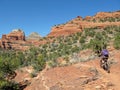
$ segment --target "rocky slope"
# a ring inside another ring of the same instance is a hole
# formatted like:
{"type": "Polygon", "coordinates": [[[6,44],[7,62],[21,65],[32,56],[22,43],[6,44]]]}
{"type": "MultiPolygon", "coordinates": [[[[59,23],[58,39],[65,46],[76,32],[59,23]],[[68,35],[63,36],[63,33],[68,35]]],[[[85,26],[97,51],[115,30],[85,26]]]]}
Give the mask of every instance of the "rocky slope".
{"type": "MultiPolygon", "coordinates": [[[[63,59],[55,59],[62,64],[58,67],[50,68],[47,62],[46,67],[46,68],[40,72],[36,74],[33,70],[33,69],[29,67],[25,67],[21,70],[17,70],[17,75],[14,80],[18,82],[27,81],[31,83],[23,90],[119,90],[120,88],[120,77],[119,79],[120,71],[119,73],[120,65],[120,59],[119,61],[120,55],[120,50],[117,50],[113,48],[113,39],[114,41],[113,35],[114,37],[116,31],[119,32],[119,27],[113,27],[115,26],[105,29],[100,29],[105,27],[108,26],[116,25],[120,26],[120,19],[119,21],[120,13],[118,12],[109,13],[105,13],[101,12],[103,13],[99,13],[92,17],[89,16],[85,18],[84,19],[79,16],[76,18],[63,25],[54,26],[51,32],[48,36],[48,37],[55,36],[55,37],[63,35],[68,35],[76,32],[80,32],[84,30],[84,28],[95,28],[95,32],[101,32],[102,34],[98,34],[98,36],[104,34],[106,32],[102,33],[101,31],[107,30],[105,31],[108,32],[109,39],[111,39],[109,44],[108,49],[110,52],[110,56],[109,60],[110,66],[110,73],[108,73],[100,67],[99,62],[100,58],[96,56],[94,52],[93,51],[89,49],[85,49],[78,52],[74,55],[73,50],[72,52],[72,56],[76,58],[69,57],[68,60],[73,63],[68,64],[64,64],[64,63],[68,62],[63,59]],[[76,61],[78,62],[73,62],[76,61]]],[[[52,53],[55,51],[55,53],[62,51],[64,48],[66,51],[66,47],[61,48],[67,44],[70,45],[68,46],[72,45],[72,47],[67,48],[67,50],[74,47],[73,45],[78,46],[80,49],[80,42],[73,43],[73,42],[66,43],[64,42],[71,41],[72,41],[72,35],[68,38],[69,37],[64,37],[58,38],[59,42],[56,38],[47,38],[43,40],[42,39],[37,41],[32,41],[32,44],[39,45],[42,43],[44,44],[48,42],[49,40],[48,44],[42,47],[42,46],[39,48],[39,52],[41,47],[42,52],[40,52],[41,55],[43,51],[44,52],[46,56],[47,54],[52,53]],[[59,48],[59,44],[60,42],[61,44],[59,51],[56,50],[58,45],[59,48]],[[63,40],[64,45],[63,43],[62,45],[62,40],[63,40]],[[54,42],[52,42],[52,39],[53,39],[54,42]],[[51,52],[47,52],[47,50],[49,51],[51,52]],[[66,40],[64,39],[67,38],[66,40]]],[[[76,38],[81,39],[80,33],[78,33],[79,35],[76,34],[73,40],[74,42],[76,38]]],[[[88,43],[90,36],[86,37],[85,35],[83,38],[86,38],[88,43]]],[[[84,31],[82,36],[86,34],[84,31]]],[[[91,30],[93,29],[89,29],[87,30],[91,30]]],[[[56,54],[52,55],[55,56],[56,54]]],[[[93,36],[90,37],[93,38],[93,36]]]]}
{"type": "MultiPolygon", "coordinates": [[[[118,50],[113,49],[109,49],[110,53],[110,55],[109,62],[111,63],[111,67],[110,69],[111,73],[108,73],[101,68],[100,69],[99,62],[100,58],[97,57],[86,62],[82,62],[75,64],[63,67],[50,68],[50,69],[47,68],[40,72],[37,77],[31,78],[30,75],[30,71],[33,69],[28,68],[23,70],[22,72],[18,72],[18,73],[15,79],[18,82],[22,80],[27,80],[31,82],[31,84],[23,90],[119,90],[120,88],[120,77],[119,79],[120,71],[119,73],[120,65],[120,60],[119,62],[120,55],[120,51],[118,50]],[[20,76],[22,75],[23,77],[20,76]]],[[[81,51],[80,54],[83,53],[87,53],[89,55],[91,51],[87,50],[83,51],[81,51]]],[[[88,57],[82,54],[82,56],[80,55],[79,58],[84,58],[88,57]]]]}
{"type": "Polygon", "coordinates": [[[72,20],[67,22],[67,23],[59,25],[54,26],[51,31],[49,35],[48,33],[48,37],[52,37],[56,36],[55,37],[64,35],[68,35],[73,33],[80,32],[84,30],[84,28],[105,28],[106,26],[113,25],[120,25],[120,18],[119,20],[120,16],[120,12],[119,11],[117,12],[100,12],[98,13],[94,16],[88,16],[84,18],[83,18],[79,16],[72,20]]]}

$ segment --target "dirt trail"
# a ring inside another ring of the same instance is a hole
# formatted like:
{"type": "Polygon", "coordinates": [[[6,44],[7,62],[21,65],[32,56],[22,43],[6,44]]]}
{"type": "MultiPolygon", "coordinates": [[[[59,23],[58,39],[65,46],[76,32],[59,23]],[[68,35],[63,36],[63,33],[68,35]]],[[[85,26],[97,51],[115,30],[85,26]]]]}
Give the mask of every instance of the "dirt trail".
{"type": "Polygon", "coordinates": [[[43,87],[47,88],[46,89],[46,90],[50,90],[50,88],[46,85],[44,73],[46,70],[46,69],[42,72],[41,72],[40,76],[41,74],[41,80],[43,83],[43,87]]]}
{"type": "Polygon", "coordinates": [[[111,73],[108,73],[99,66],[99,60],[91,60],[91,61],[83,63],[78,63],[71,66],[65,67],[60,67],[62,68],[58,67],[53,69],[47,70],[49,71],[45,70],[44,70],[40,73],[38,79],[37,77],[37,81],[33,83],[32,87],[31,87],[27,89],[24,90],[37,90],[44,88],[43,90],[53,90],[60,87],[56,86],[55,81],[56,83],[61,82],[62,84],[61,89],[56,89],[59,90],[74,90],[75,88],[73,87],[77,87],[76,88],[76,90],[78,90],[82,87],[80,86],[82,75],[84,79],[85,77],[83,76],[88,76],[86,77],[90,76],[84,73],[87,73],[83,71],[84,72],[79,71],[82,69],[89,70],[91,68],[95,68],[98,72],[98,77],[99,77],[98,79],[94,81],[90,81],[88,84],[84,84],[84,89],[87,90],[96,90],[95,86],[96,87],[102,86],[100,87],[101,89],[99,90],[119,90],[120,88],[120,77],[119,79],[120,73],[116,71],[120,68],[115,69],[116,66],[117,68],[119,64],[114,64],[116,65],[111,66],[111,73]],[[30,88],[34,88],[35,89],[30,89],[30,88]],[[55,87],[53,89],[51,87],[55,87]],[[71,72],[68,71],[71,70],[71,72]],[[40,82],[37,82],[38,81],[40,82]],[[48,82],[49,81],[51,82],[48,82]],[[43,86],[40,86],[41,85],[43,86]],[[38,87],[39,86],[41,87],[38,87]]]}
{"type": "Polygon", "coordinates": [[[108,77],[110,80],[115,86],[115,90],[119,90],[120,88],[120,76],[118,74],[112,73],[108,75],[108,77]]]}
{"type": "MultiPolygon", "coordinates": [[[[57,67],[49,69],[45,69],[39,73],[37,77],[33,78],[32,77],[31,85],[25,88],[24,90],[84,90],[82,89],[87,90],[120,90],[120,71],[119,73],[120,67],[120,51],[114,51],[112,56],[110,57],[110,61],[111,59],[113,64],[112,64],[110,69],[110,73],[108,73],[100,67],[99,62],[99,58],[95,58],[94,60],[89,60],[91,61],[77,63],[69,66],[61,67],[57,67]],[[93,72],[90,71],[93,70],[93,72]],[[94,74],[98,73],[97,74],[97,75],[94,74]],[[93,78],[96,77],[98,78],[93,78]]],[[[16,78],[20,79],[20,76],[16,78]]]]}
{"type": "MultiPolygon", "coordinates": [[[[83,63],[79,63],[73,66],[78,67],[80,66],[90,68],[92,67],[97,69],[99,73],[100,74],[101,74],[103,78],[103,83],[105,81],[108,85],[105,86],[110,86],[111,89],[110,90],[120,90],[120,71],[119,73],[120,67],[120,61],[117,61],[117,63],[112,65],[110,69],[110,73],[108,73],[99,66],[99,60],[92,60],[92,61],[85,63],[87,62],[83,63]]],[[[106,89],[108,90],[110,89],[106,89]]]]}
{"type": "Polygon", "coordinates": [[[111,60],[112,59],[114,61],[115,65],[114,63],[111,67],[111,72],[108,76],[108,77],[115,86],[115,90],[120,90],[120,70],[119,72],[120,68],[120,50],[116,50],[112,52],[111,60]]]}
{"type": "Polygon", "coordinates": [[[120,67],[120,62],[118,61],[117,60],[117,64],[112,65],[110,71],[112,72],[108,73],[104,70],[101,68],[100,68],[99,64],[99,60],[94,61],[94,60],[90,62],[87,62],[90,64],[83,63],[85,64],[79,64],[80,66],[87,67],[91,67],[92,66],[98,70],[98,72],[99,72],[109,81],[107,82],[111,82],[112,85],[113,83],[114,89],[115,90],[120,90],[120,71],[119,73],[120,67]]]}

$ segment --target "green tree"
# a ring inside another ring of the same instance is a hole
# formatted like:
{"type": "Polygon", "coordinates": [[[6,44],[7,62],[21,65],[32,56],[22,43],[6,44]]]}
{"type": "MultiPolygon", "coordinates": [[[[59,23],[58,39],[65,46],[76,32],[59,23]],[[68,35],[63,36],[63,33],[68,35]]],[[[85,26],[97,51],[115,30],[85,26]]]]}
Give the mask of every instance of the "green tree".
{"type": "Polygon", "coordinates": [[[37,58],[34,63],[33,66],[35,70],[40,71],[44,69],[45,68],[46,60],[45,62],[44,58],[42,54],[39,54],[37,57],[37,58]]]}

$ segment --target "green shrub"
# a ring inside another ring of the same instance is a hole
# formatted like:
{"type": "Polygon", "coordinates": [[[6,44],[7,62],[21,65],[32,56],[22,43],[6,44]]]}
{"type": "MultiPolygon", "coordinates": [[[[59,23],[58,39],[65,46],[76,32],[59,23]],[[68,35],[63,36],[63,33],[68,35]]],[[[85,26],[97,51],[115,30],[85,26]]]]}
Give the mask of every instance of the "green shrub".
{"type": "Polygon", "coordinates": [[[12,82],[5,80],[0,80],[0,90],[21,90],[19,86],[20,85],[16,83],[11,81],[12,82]]]}
{"type": "Polygon", "coordinates": [[[31,74],[30,72],[30,77],[33,78],[37,76],[37,74],[34,70],[31,74]]]}
{"type": "Polygon", "coordinates": [[[117,33],[114,38],[114,46],[116,49],[120,49],[120,33],[117,33]]]}
{"type": "Polygon", "coordinates": [[[44,59],[43,55],[39,54],[37,58],[34,62],[33,64],[33,68],[37,71],[40,71],[44,69],[45,67],[46,61],[44,59]]]}
{"type": "Polygon", "coordinates": [[[85,43],[85,37],[83,35],[80,39],[80,43],[82,44],[85,43]]]}
{"type": "Polygon", "coordinates": [[[48,61],[48,66],[51,68],[53,68],[57,66],[58,65],[56,61],[54,60],[50,60],[52,61],[48,61]]]}

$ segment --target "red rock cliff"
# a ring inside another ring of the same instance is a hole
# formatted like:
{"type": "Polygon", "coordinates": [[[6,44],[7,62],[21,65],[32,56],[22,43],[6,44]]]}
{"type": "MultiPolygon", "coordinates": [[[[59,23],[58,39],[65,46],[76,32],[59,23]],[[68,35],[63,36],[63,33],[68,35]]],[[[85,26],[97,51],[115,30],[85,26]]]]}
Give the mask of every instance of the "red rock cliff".
{"type": "Polygon", "coordinates": [[[84,30],[84,28],[88,28],[95,27],[103,28],[110,25],[120,25],[120,18],[119,20],[120,16],[120,12],[100,12],[98,13],[94,16],[86,16],[83,20],[82,17],[79,16],[72,20],[64,24],[59,25],[52,27],[50,34],[48,34],[48,37],[52,37],[56,36],[55,37],[64,35],[68,35],[73,33],[80,32],[84,30]]]}
{"type": "Polygon", "coordinates": [[[14,30],[10,33],[6,35],[2,35],[2,38],[0,42],[0,47],[6,49],[15,49],[13,48],[17,49],[21,47],[22,46],[20,45],[25,43],[25,35],[23,31],[19,29],[16,29],[14,30]]]}

